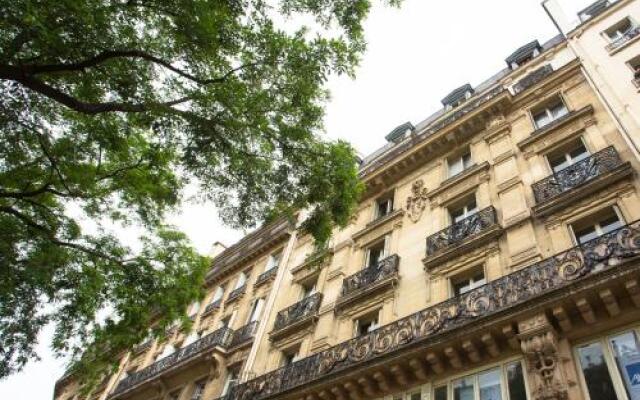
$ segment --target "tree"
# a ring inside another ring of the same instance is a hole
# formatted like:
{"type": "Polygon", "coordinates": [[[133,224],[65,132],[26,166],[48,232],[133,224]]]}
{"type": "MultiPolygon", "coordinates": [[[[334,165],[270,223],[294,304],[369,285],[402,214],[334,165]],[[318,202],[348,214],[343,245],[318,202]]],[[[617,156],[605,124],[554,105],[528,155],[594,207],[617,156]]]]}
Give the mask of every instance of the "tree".
{"type": "Polygon", "coordinates": [[[71,354],[88,371],[98,371],[113,361],[113,356],[145,338],[151,321],[158,336],[174,321],[184,317],[187,304],[202,296],[202,282],[210,261],[194,252],[184,235],[163,224],[165,215],[181,204],[183,186],[190,182],[198,184],[202,198],[216,203],[224,222],[234,227],[251,227],[269,218],[302,209],[311,210],[303,226],[322,244],[335,226],[347,224],[361,190],[354,151],[347,143],[321,137],[325,83],[330,74],[352,74],[365,47],[362,24],[370,8],[370,0],[119,0],[0,0],[0,255],[0,378],[20,370],[28,360],[38,358],[33,346],[43,326],[54,323],[53,349],[59,354],[71,354]],[[144,228],[141,250],[135,251],[103,226],[136,224],[144,228]],[[292,28],[300,15],[315,22],[308,27],[292,28]],[[90,219],[98,228],[94,230],[83,229],[82,218],[90,219]]]}

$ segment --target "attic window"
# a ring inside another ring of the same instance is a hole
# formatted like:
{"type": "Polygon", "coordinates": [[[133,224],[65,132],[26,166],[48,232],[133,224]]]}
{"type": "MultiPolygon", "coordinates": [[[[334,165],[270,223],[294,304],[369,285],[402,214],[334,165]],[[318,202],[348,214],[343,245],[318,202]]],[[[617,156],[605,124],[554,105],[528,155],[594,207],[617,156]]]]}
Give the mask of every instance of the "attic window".
{"type": "Polygon", "coordinates": [[[404,124],[400,125],[393,130],[385,137],[388,142],[398,143],[408,136],[414,132],[415,128],[410,122],[405,122],[404,124]]]}
{"type": "Polygon", "coordinates": [[[463,103],[468,99],[471,98],[474,93],[474,91],[470,84],[466,84],[454,90],[448,95],[440,101],[447,110],[457,107],[463,103]]]}
{"type": "Polygon", "coordinates": [[[504,60],[512,71],[527,63],[539,55],[542,49],[538,41],[536,40],[526,44],[515,51],[508,57],[504,60]]]}
{"type": "Polygon", "coordinates": [[[584,9],[578,13],[579,18],[582,23],[590,19],[599,14],[604,10],[610,6],[610,0],[598,0],[584,9]]]}

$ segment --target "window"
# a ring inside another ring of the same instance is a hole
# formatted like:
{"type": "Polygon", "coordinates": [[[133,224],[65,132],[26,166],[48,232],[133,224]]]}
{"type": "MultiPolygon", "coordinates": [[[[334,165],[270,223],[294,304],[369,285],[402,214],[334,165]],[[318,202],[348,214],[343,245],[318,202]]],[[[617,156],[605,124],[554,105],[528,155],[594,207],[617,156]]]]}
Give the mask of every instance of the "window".
{"type": "Polygon", "coordinates": [[[284,367],[290,365],[295,362],[300,358],[299,355],[299,345],[296,346],[296,347],[285,350],[282,353],[281,363],[281,367],[284,367]]]}
{"type": "Polygon", "coordinates": [[[157,360],[164,358],[174,353],[175,351],[175,347],[171,344],[166,344],[162,351],[156,359],[157,360]]]}
{"type": "Polygon", "coordinates": [[[627,64],[630,68],[632,72],[633,76],[633,79],[636,84],[636,85],[640,85],[640,55],[638,55],[627,62],[627,64]]]}
{"type": "Polygon", "coordinates": [[[586,158],[591,155],[580,138],[559,149],[547,155],[547,159],[553,172],[556,173],[586,158]]]}
{"type": "Polygon", "coordinates": [[[452,223],[456,223],[478,212],[475,196],[474,196],[462,202],[462,205],[455,207],[450,208],[449,212],[452,223]]]}
{"type": "Polygon", "coordinates": [[[587,217],[571,225],[571,228],[576,244],[582,244],[620,228],[623,224],[623,220],[619,215],[618,210],[614,207],[609,207],[593,215],[587,217]]]}
{"type": "Polygon", "coordinates": [[[459,174],[473,165],[473,163],[469,149],[467,149],[463,154],[452,158],[448,159],[448,176],[452,177],[459,174]]]}
{"type": "Polygon", "coordinates": [[[635,24],[627,17],[617,23],[611,27],[604,31],[605,34],[610,41],[613,42],[617,41],[623,38],[627,33],[633,29],[635,24]]]}
{"type": "Polygon", "coordinates": [[[168,398],[168,400],[179,400],[181,392],[181,389],[177,389],[169,393],[168,398]]]}
{"type": "Polygon", "coordinates": [[[211,301],[211,304],[221,300],[224,294],[224,286],[220,285],[222,286],[218,286],[215,291],[211,301]]]}
{"type": "Polygon", "coordinates": [[[376,265],[383,259],[387,256],[387,246],[389,239],[388,235],[381,240],[371,245],[366,249],[365,258],[365,267],[371,267],[376,265]]]}
{"type": "Polygon", "coordinates": [[[195,342],[200,338],[200,334],[199,333],[194,331],[195,332],[192,332],[187,336],[183,342],[181,347],[185,347],[195,342]]]}
{"type": "Polygon", "coordinates": [[[231,325],[233,314],[225,317],[220,320],[220,328],[229,328],[231,325]]]}
{"type": "Polygon", "coordinates": [[[194,388],[191,398],[191,400],[201,400],[203,396],[204,391],[206,384],[206,380],[203,380],[196,382],[194,388]]]}
{"type": "Polygon", "coordinates": [[[234,290],[238,289],[244,286],[245,286],[247,278],[247,274],[244,270],[243,272],[241,272],[236,282],[236,284],[234,288],[234,290]]]}
{"type": "Polygon", "coordinates": [[[355,324],[356,336],[362,336],[367,334],[373,331],[379,327],[379,310],[373,313],[359,318],[355,320],[355,324]]]}
{"type": "Polygon", "coordinates": [[[195,301],[197,302],[192,303],[189,309],[188,313],[189,317],[193,317],[197,314],[199,310],[201,305],[199,301],[195,301]]]}
{"type": "Polygon", "coordinates": [[[527,400],[526,389],[521,362],[515,361],[475,374],[455,379],[447,384],[436,386],[434,390],[434,400],[449,400],[448,393],[451,392],[453,400],[527,400]]]}
{"type": "Polygon", "coordinates": [[[274,268],[278,268],[280,261],[281,261],[282,253],[281,251],[277,251],[279,252],[270,255],[266,265],[265,268],[265,272],[270,270],[274,268]]]}
{"type": "Polygon", "coordinates": [[[238,371],[231,369],[233,370],[228,370],[227,377],[226,377],[220,397],[222,397],[226,395],[232,386],[236,384],[237,380],[238,371]]]}
{"type": "Polygon", "coordinates": [[[568,111],[564,103],[560,97],[557,97],[552,100],[548,102],[543,106],[539,108],[532,111],[532,115],[534,123],[536,129],[540,129],[563,116],[568,114],[568,111]]]}
{"type": "Polygon", "coordinates": [[[317,279],[315,279],[315,280],[302,283],[301,284],[302,291],[301,296],[301,300],[309,297],[315,294],[317,290],[317,279]]]}
{"type": "Polygon", "coordinates": [[[382,197],[376,200],[376,208],[375,212],[374,219],[382,218],[390,214],[393,210],[393,195],[389,194],[382,197]]]}
{"type": "Polygon", "coordinates": [[[591,400],[618,400],[637,399],[640,393],[636,383],[638,371],[640,367],[640,344],[637,330],[630,330],[619,334],[609,336],[598,341],[576,347],[576,351],[580,369],[583,386],[585,391],[591,400]]]}
{"type": "Polygon", "coordinates": [[[251,323],[259,320],[260,317],[264,306],[264,299],[262,298],[258,298],[253,301],[251,312],[249,315],[248,323],[251,323]]]}
{"type": "Polygon", "coordinates": [[[486,280],[483,267],[482,266],[478,266],[451,278],[451,283],[452,291],[454,296],[458,296],[485,284],[486,280]]]}

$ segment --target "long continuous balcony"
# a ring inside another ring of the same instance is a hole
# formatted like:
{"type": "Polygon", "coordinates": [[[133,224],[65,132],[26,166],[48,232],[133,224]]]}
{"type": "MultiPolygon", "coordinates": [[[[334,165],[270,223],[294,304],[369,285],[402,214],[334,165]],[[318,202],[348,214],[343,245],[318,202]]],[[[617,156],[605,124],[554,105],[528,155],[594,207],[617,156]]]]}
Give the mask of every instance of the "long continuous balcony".
{"type": "Polygon", "coordinates": [[[492,205],[466,218],[453,224],[442,230],[428,237],[426,241],[427,251],[427,256],[423,261],[425,267],[429,268],[434,265],[456,256],[460,249],[468,249],[479,246],[496,237],[503,231],[497,221],[497,216],[495,208],[492,205]]]}
{"type": "Polygon", "coordinates": [[[537,205],[534,209],[537,215],[544,215],[567,203],[574,202],[578,199],[592,193],[596,190],[610,184],[615,180],[630,175],[632,171],[629,163],[623,163],[615,148],[611,146],[596,153],[533,184],[532,188],[537,205]]]}
{"type": "Polygon", "coordinates": [[[229,345],[233,335],[233,331],[227,328],[221,328],[182,348],[176,351],[170,355],[159,360],[145,368],[132,374],[121,380],[116,388],[110,396],[113,397],[135,387],[144,382],[160,376],[168,371],[188,362],[208,351],[218,347],[225,348],[229,345]]]}
{"type": "Polygon", "coordinates": [[[617,39],[612,42],[606,46],[607,51],[611,52],[617,49],[636,37],[640,34],[640,26],[634,26],[629,29],[617,39]]]}
{"type": "Polygon", "coordinates": [[[526,267],[482,286],[379,328],[371,333],[349,340],[234,387],[229,395],[228,400],[255,400],[272,399],[285,392],[290,393],[295,390],[308,391],[323,384],[334,385],[343,376],[357,368],[382,362],[382,358],[392,358],[415,351],[418,346],[437,342],[441,335],[486,321],[492,316],[498,316],[525,307],[528,303],[557,296],[569,286],[588,290],[597,282],[610,282],[613,269],[618,271],[622,280],[624,270],[629,274],[637,273],[640,268],[637,263],[631,265],[630,260],[640,258],[640,221],[636,221],[615,231],[526,267]]]}
{"type": "Polygon", "coordinates": [[[294,304],[293,305],[278,312],[275,322],[273,330],[271,334],[272,337],[287,330],[292,327],[301,325],[316,318],[322,301],[322,293],[316,293],[294,304]]]}
{"type": "Polygon", "coordinates": [[[254,321],[234,331],[233,338],[230,343],[230,347],[233,347],[248,343],[253,339],[257,329],[258,321],[254,321]]]}
{"type": "Polygon", "coordinates": [[[341,307],[359,297],[385,288],[397,280],[399,267],[399,255],[392,255],[381,260],[374,265],[366,268],[344,279],[341,291],[340,297],[337,302],[337,306],[341,307]]]}

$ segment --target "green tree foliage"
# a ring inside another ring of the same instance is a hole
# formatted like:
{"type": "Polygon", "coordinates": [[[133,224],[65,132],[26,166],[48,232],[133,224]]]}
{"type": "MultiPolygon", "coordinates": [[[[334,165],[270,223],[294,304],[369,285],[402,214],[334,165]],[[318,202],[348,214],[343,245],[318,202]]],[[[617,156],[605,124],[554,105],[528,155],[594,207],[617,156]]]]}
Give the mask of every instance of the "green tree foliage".
{"type": "Polygon", "coordinates": [[[362,23],[370,8],[370,0],[0,0],[0,341],[0,378],[20,370],[28,360],[38,358],[34,350],[37,335],[47,323],[56,326],[52,348],[59,354],[71,354],[92,366],[105,366],[115,355],[145,338],[149,324],[155,322],[155,335],[184,315],[187,304],[202,296],[201,285],[210,261],[194,252],[184,235],[162,224],[166,214],[180,205],[182,189],[188,181],[198,185],[203,199],[215,202],[224,221],[234,227],[251,227],[274,215],[307,208],[311,212],[304,226],[322,244],[335,226],[346,224],[361,191],[354,152],[347,143],[322,139],[321,133],[326,80],[330,74],[352,74],[364,47],[362,23]],[[142,249],[134,250],[103,225],[133,224],[143,227],[142,249]],[[89,219],[99,228],[90,231],[83,229],[79,218],[89,219]],[[294,26],[301,19],[311,22],[307,28],[294,26]]]}

